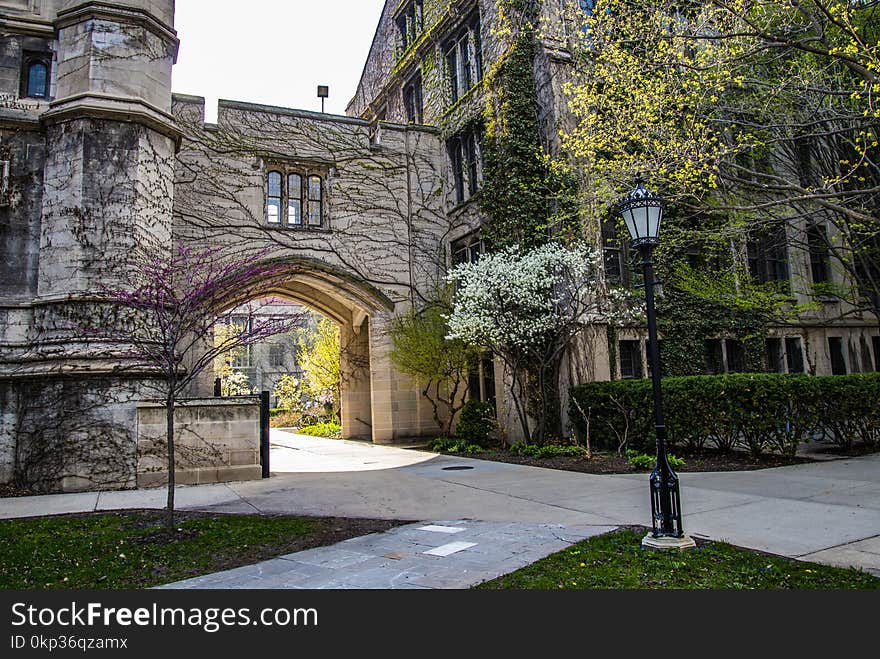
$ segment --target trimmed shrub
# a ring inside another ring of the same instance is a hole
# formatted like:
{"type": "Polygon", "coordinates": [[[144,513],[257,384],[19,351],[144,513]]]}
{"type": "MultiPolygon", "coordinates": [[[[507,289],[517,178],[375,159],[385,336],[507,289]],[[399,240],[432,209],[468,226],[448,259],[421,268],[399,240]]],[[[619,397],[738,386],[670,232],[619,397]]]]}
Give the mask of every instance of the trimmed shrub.
{"type": "Polygon", "coordinates": [[[489,442],[489,436],[495,429],[497,424],[495,410],[492,404],[473,399],[466,402],[461,411],[455,432],[455,438],[461,443],[486,447],[489,442]]]}
{"type": "Polygon", "coordinates": [[[322,437],[337,439],[341,437],[341,425],[331,422],[327,423],[318,423],[300,428],[296,432],[297,434],[322,437]]]}
{"type": "Polygon", "coordinates": [[[509,450],[512,455],[541,458],[560,457],[581,457],[586,455],[586,451],[583,447],[571,445],[542,445],[544,446],[531,445],[519,442],[512,445],[509,450]]]}
{"type": "MultiPolygon", "coordinates": [[[[669,445],[697,451],[710,445],[724,451],[743,447],[756,457],[769,450],[790,456],[794,455],[800,442],[823,437],[849,449],[856,441],[875,446],[880,440],[880,373],[843,376],[821,376],[770,374],[739,374],[665,378],[662,382],[665,418],[669,445]]],[[[627,449],[649,453],[654,441],[652,389],[648,379],[592,383],[572,388],[572,397],[589,416],[592,447],[621,452],[627,449]]],[[[573,401],[570,415],[579,433],[586,432],[582,416],[573,401]]]]}

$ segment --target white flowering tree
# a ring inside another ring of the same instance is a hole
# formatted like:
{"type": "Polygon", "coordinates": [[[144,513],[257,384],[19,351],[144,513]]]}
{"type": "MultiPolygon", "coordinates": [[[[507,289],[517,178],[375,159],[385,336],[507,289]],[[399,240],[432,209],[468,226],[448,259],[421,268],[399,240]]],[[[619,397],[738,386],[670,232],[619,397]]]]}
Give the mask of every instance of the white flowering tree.
{"type": "Polygon", "coordinates": [[[485,256],[477,262],[458,265],[448,274],[448,279],[457,285],[457,294],[449,321],[449,336],[491,350],[503,360],[508,373],[507,384],[526,442],[544,444],[548,439],[561,436],[559,381],[560,367],[568,349],[577,335],[591,323],[619,320],[637,311],[623,293],[606,289],[601,278],[601,255],[585,244],[566,246],[551,243],[528,251],[513,247],[485,256]]]}

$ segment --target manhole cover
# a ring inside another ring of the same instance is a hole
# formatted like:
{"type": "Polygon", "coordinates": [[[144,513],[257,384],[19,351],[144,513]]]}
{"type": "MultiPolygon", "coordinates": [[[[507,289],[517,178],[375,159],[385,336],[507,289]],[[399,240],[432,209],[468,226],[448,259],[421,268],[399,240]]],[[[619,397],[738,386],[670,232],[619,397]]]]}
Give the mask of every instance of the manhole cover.
{"type": "Polygon", "coordinates": [[[449,467],[442,468],[442,470],[449,471],[471,470],[475,468],[471,466],[451,466],[449,467]]]}

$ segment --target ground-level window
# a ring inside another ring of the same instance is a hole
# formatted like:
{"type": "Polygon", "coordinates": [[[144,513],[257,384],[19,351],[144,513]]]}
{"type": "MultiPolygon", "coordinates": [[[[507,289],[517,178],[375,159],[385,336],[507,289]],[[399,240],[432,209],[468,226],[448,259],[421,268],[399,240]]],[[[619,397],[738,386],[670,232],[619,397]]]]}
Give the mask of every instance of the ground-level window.
{"type": "Polygon", "coordinates": [[[490,351],[486,351],[471,363],[468,375],[468,382],[469,388],[468,393],[469,399],[491,403],[497,410],[496,403],[496,394],[494,364],[494,354],[490,351]]]}
{"type": "Polygon", "coordinates": [[[304,226],[303,208],[307,213],[307,227],[318,228],[324,225],[324,205],[323,178],[318,175],[307,175],[301,172],[284,172],[280,170],[268,171],[266,182],[266,223],[276,226],[297,227],[304,226]]]}
{"type": "Polygon", "coordinates": [[[643,378],[641,341],[621,340],[618,344],[618,350],[620,366],[620,375],[622,379],[643,378]]]}
{"type": "Polygon", "coordinates": [[[783,351],[782,340],[778,338],[768,338],[765,342],[765,359],[767,371],[773,373],[785,373],[785,366],[783,358],[783,351]]]}
{"type": "Polygon", "coordinates": [[[874,370],[880,372],[880,335],[872,336],[872,343],[874,359],[874,370]]]}
{"type": "Polygon", "coordinates": [[[786,360],[789,373],[804,373],[804,360],[802,342],[799,337],[789,337],[785,339],[786,360]]]}
{"type": "Polygon", "coordinates": [[[745,371],[745,352],[744,347],[741,341],[734,339],[728,339],[724,341],[727,355],[727,372],[732,373],[739,373],[745,371]]]}
{"type": "Polygon", "coordinates": [[[708,339],[705,341],[706,369],[708,374],[722,374],[725,372],[724,363],[724,359],[722,343],[720,339],[708,339]]]}
{"type": "Polygon", "coordinates": [[[827,339],[832,372],[833,375],[847,375],[847,369],[844,355],[843,340],[841,337],[829,337],[827,339]]]}
{"type": "Polygon", "coordinates": [[[479,234],[475,233],[458,240],[453,243],[451,248],[452,256],[452,265],[457,265],[463,263],[474,263],[478,261],[486,251],[485,243],[479,234]]]}

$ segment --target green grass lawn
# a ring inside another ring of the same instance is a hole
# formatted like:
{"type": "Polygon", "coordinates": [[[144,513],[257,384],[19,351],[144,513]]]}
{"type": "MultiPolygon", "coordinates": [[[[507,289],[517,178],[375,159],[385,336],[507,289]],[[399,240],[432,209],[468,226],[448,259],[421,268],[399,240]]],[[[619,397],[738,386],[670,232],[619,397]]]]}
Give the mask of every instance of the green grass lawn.
{"type": "Polygon", "coordinates": [[[706,543],[694,549],[660,551],[641,548],[640,543],[646,531],[626,529],[588,539],[510,574],[477,586],[484,589],[857,589],[880,587],[880,579],[864,572],[790,560],[716,542],[706,543]]]}
{"type": "Polygon", "coordinates": [[[125,512],[118,513],[49,517],[0,521],[0,589],[100,589],[145,588],[258,561],[369,532],[370,520],[351,520],[329,519],[191,514],[181,513],[173,539],[169,541],[163,532],[163,515],[156,512],[125,512]]]}

